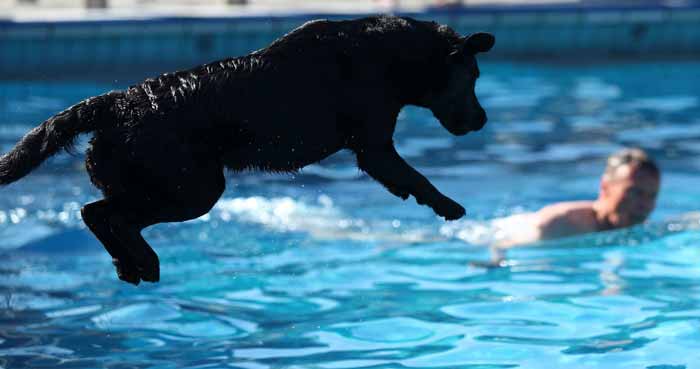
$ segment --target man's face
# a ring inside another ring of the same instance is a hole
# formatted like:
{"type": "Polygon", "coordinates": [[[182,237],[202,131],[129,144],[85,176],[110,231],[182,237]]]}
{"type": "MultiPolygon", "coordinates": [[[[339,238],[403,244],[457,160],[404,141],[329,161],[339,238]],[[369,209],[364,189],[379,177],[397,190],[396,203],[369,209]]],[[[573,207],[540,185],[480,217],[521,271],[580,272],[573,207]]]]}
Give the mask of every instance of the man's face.
{"type": "Polygon", "coordinates": [[[619,228],[631,226],[643,222],[653,210],[655,206],[657,194],[659,190],[660,180],[658,176],[648,170],[643,170],[631,165],[625,165],[617,169],[613,178],[603,180],[601,184],[601,192],[602,199],[605,203],[609,213],[607,218],[613,228],[619,228]]]}

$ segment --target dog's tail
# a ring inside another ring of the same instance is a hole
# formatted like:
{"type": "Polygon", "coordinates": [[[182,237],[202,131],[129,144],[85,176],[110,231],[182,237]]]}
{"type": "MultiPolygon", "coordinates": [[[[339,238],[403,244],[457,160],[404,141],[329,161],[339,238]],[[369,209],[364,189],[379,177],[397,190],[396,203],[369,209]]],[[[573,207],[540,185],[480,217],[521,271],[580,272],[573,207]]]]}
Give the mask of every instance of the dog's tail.
{"type": "Polygon", "coordinates": [[[112,114],[113,102],[118,92],[112,92],[87,99],[50,118],[37,127],[33,129],[22,138],[10,152],[0,157],[0,185],[9,184],[23,177],[39,166],[42,162],[62,149],[70,149],[75,139],[79,134],[93,131],[102,120],[109,119],[108,114],[112,114]]]}

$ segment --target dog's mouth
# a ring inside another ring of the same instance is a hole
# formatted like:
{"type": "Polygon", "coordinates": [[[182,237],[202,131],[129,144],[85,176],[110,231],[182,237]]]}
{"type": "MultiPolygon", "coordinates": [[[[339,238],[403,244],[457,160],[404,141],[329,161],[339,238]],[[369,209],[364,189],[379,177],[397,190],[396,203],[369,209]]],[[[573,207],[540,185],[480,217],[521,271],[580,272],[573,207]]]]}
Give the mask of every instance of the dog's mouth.
{"type": "Polygon", "coordinates": [[[456,136],[462,136],[472,131],[468,126],[466,127],[461,126],[459,127],[446,127],[447,131],[456,136]]]}
{"type": "Polygon", "coordinates": [[[443,124],[444,127],[452,134],[456,136],[462,136],[470,132],[474,131],[478,131],[482,129],[485,125],[487,121],[487,117],[484,113],[483,115],[476,119],[470,122],[463,123],[457,124],[443,124]]]}

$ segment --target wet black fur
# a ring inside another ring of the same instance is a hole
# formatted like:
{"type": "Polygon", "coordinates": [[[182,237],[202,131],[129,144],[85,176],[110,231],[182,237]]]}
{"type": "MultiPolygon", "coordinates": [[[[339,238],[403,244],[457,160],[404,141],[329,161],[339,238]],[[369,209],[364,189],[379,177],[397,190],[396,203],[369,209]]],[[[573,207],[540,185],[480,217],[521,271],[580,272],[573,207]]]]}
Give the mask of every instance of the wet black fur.
{"type": "MultiPolygon", "coordinates": [[[[84,206],[83,219],[113,257],[120,278],[135,284],[159,279],[158,257],[139,234],[143,228],[156,223],[188,220],[208,213],[224,190],[224,168],[235,170],[294,171],[343,149],[356,152],[359,166],[395,194],[405,199],[411,194],[449,220],[464,215],[463,208],[437,191],[427,180],[402,160],[394,150],[392,137],[398,113],[407,103],[429,107],[425,100],[448,87],[450,77],[449,56],[465,42],[449,28],[432,23],[394,17],[371,17],[352,21],[316,21],[305,24],[265,48],[246,56],[228,59],[147,80],[124,91],[116,91],[85,100],[49,119],[26,135],[12,151],[0,158],[0,184],[10,183],[27,174],[48,157],[69,146],[78,134],[94,132],[85,162],[91,179],[106,198],[84,206]]],[[[485,123],[484,119],[468,130],[478,129],[485,123]]]]}

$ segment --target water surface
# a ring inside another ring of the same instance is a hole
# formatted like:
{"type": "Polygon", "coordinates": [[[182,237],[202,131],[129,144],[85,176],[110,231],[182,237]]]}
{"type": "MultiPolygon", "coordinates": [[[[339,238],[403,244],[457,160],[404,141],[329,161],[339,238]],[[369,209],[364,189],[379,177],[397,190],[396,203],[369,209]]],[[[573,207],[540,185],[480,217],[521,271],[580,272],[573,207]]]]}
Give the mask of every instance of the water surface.
{"type": "MultiPolygon", "coordinates": [[[[491,119],[482,131],[462,137],[451,137],[425,110],[413,108],[402,111],[396,135],[397,149],[441,190],[467,207],[466,219],[446,224],[427,208],[395,198],[356,169],[349,153],[340,153],[295,175],[229,174],[227,192],[209,215],[187,223],[155,225],[144,233],[161,258],[161,283],[132,286],[117,280],[108,255],[81,223],[80,206],[100,197],[89,181],[82,164],[83,139],[76,156],[60,155],[21,181],[0,190],[0,366],[8,368],[490,368],[700,368],[700,235],[698,217],[680,215],[697,210],[700,203],[700,89],[699,62],[573,65],[483,64],[477,92],[491,119]],[[488,260],[489,220],[535,209],[554,201],[595,198],[606,154],[626,145],[644,146],[659,162],[664,175],[658,207],[648,224],[632,229],[564,240],[511,252],[508,267],[489,270],[470,266],[471,262],[488,260]]],[[[31,127],[82,98],[125,86],[126,81],[0,82],[0,148],[5,152],[31,127]]]]}

